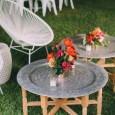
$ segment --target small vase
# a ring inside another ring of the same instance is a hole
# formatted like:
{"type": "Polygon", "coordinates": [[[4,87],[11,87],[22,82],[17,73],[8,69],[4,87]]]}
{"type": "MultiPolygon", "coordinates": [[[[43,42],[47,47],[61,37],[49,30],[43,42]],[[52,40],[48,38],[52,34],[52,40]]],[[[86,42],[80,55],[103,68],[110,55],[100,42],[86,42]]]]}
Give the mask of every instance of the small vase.
{"type": "Polygon", "coordinates": [[[88,44],[86,46],[86,51],[91,51],[91,46],[92,45],[88,44]]]}
{"type": "Polygon", "coordinates": [[[97,49],[99,46],[98,45],[94,45],[93,48],[93,49],[97,49]]]}
{"type": "Polygon", "coordinates": [[[49,72],[50,82],[50,86],[55,86],[55,88],[57,83],[56,82],[56,77],[55,70],[50,69],[52,70],[49,72]]]}
{"type": "Polygon", "coordinates": [[[65,73],[58,75],[59,80],[60,79],[63,79],[65,77],[64,74],[65,73]]]}
{"type": "Polygon", "coordinates": [[[56,88],[56,79],[54,78],[50,78],[50,86],[55,86],[56,88]]]}

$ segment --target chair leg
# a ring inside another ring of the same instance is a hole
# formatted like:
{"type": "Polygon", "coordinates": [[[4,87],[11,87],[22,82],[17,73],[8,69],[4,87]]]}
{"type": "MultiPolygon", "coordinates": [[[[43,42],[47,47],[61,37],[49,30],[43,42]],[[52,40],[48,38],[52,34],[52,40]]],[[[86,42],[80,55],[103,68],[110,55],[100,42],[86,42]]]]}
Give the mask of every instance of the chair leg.
{"type": "Polygon", "coordinates": [[[47,55],[49,54],[47,46],[45,46],[46,51],[47,55]]]}
{"type": "Polygon", "coordinates": [[[62,11],[63,1],[64,0],[59,0],[59,11],[62,11]]]}
{"type": "Polygon", "coordinates": [[[68,0],[64,0],[65,7],[66,6],[68,6],[68,0]]]}
{"type": "Polygon", "coordinates": [[[28,60],[30,65],[31,61],[31,51],[29,49],[29,53],[28,56],[29,54],[29,59],[28,60]]]}
{"type": "Polygon", "coordinates": [[[39,5],[38,7],[38,1],[36,0],[34,2],[34,13],[36,13],[37,12],[39,8],[38,9],[39,5]]]}
{"type": "Polygon", "coordinates": [[[10,46],[10,50],[12,48],[13,40],[11,40],[10,46]]]}
{"type": "Polygon", "coordinates": [[[52,0],[52,3],[55,15],[57,15],[57,11],[55,1],[56,0],[52,0]]]}
{"type": "Polygon", "coordinates": [[[31,12],[33,8],[33,0],[29,0],[29,5],[31,12]]]}
{"type": "Polygon", "coordinates": [[[0,86],[0,91],[2,95],[3,93],[2,88],[0,86]]]}
{"type": "Polygon", "coordinates": [[[70,0],[71,8],[74,9],[73,0],[70,0]]]}
{"type": "Polygon", "coordinates": [[[42,1],[42,8],[43,18],[46,14],[46,2],[44,1],[42,1]]]}
{"type": "Polygon", "coordinates": [[[47,5],[48,8],[51,13],[51,9],[52,5],[50,1],[49,1],[47,5]]]}

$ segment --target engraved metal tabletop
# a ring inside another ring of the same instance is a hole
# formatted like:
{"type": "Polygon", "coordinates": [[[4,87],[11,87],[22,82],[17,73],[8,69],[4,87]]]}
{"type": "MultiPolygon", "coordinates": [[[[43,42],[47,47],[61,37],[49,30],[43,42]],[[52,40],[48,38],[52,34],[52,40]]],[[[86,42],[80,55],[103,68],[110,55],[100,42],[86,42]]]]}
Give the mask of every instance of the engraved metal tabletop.
{"type": "Polygon", "coordinates": [[[43,59],[44,60],[37,61],[27,65],[22,68],[19,72],[17,76],[17,80],[20,86],[24,88],[28,91],[33,93],[36,94],[44,96],[59,98],[64,98],[77,97],[87,95],[93,93],[97,91],[101,88],[104,87],[108,80],[108,75],[106,71],[102,68],[97,65],[94,64],[94,63],[83,60],[77,60],[75,63],[75,72],[73,77],[71,74],[63,79],[58,79],[57,77],[57,83],[58,83],[56,87],[51,87],[50,84],[50,80],[49,71],[50,69],[48,65],[47,60],[43,59]]]}
{"type": "Polygon", "coordinates": [[[96,48],[97,49],[92,48],[91,52],[87,52],[85,48],[85,46],[83,46],[83,38],[87,35],[83,34],[80,34],[78,35],[70,38],[73,40],[73,43],[77,52],[79,53],[79,57],[90,58],[106,58],[115,57],[115,37],[110,36],[106,37],[105,38],[109,40],[110,40],[110,45],[109,43],[106,47],[100,46],[96,48]]]}

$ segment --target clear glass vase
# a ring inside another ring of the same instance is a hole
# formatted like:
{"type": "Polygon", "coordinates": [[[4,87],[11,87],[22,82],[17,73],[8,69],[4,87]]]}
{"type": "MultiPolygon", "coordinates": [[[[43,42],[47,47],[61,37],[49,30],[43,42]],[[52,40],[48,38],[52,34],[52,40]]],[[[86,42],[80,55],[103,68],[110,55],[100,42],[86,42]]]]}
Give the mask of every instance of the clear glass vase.
{"type": "Polygon", "coordinates": [[[50,86],[56,86],[57,85],[56,74],[55,70],[51,70],[49,74],[50,78],[50,86]]]}

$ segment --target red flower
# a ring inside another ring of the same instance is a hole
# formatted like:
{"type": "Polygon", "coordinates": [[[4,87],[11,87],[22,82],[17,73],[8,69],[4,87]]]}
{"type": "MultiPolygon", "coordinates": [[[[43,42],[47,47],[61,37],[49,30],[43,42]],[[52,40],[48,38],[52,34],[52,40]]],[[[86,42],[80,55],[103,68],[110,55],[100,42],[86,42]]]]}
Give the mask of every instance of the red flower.
{"type": "Polygon", "coordinates": [[[92,44],[93,40],[93,36],[86,36],[86,37],[90,44],[92,44]]]}

